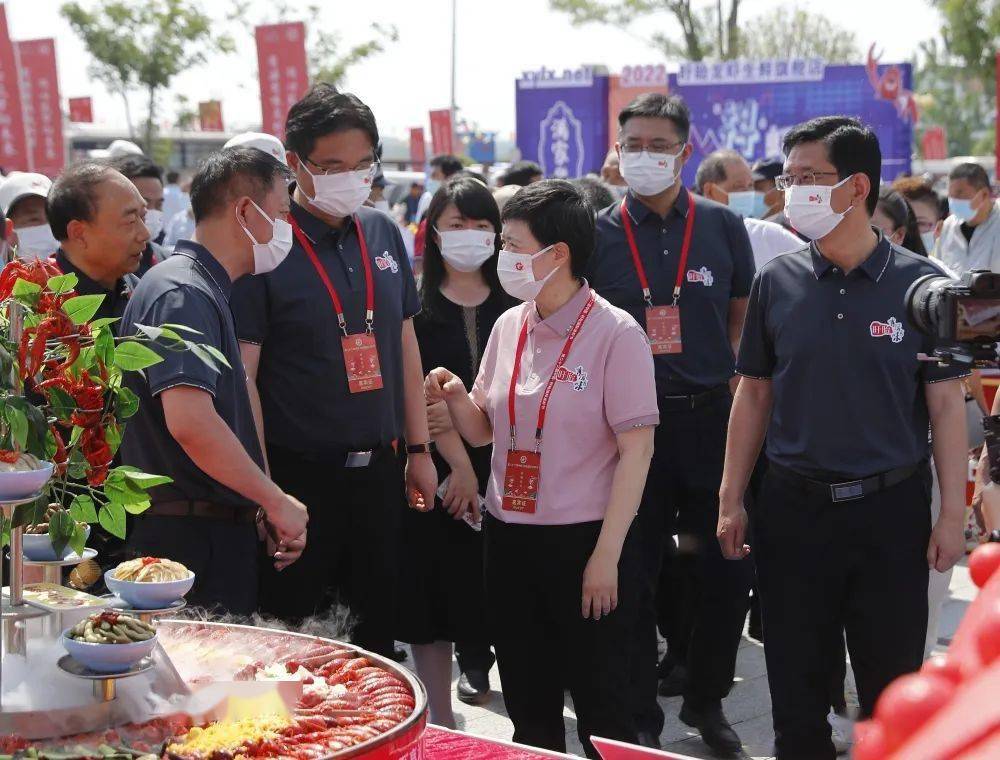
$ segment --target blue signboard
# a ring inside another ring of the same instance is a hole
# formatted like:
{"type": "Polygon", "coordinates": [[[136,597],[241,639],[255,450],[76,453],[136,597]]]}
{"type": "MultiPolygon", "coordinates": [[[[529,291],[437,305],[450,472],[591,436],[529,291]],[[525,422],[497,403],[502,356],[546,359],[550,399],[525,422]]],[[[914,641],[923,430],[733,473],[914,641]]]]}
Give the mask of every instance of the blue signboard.
{"type": "Polygon", "coordinates": [[[590,172],[599,172],[606,154],[608,142],[608,76],[596,72],[591,66],[559,73],[546,69],[536,72],[527,72],[517,81],[516,100],[517,126],[517,144],[523,159],[538,162],[546,177],[575,178],[590,172]]]}
{"type": "Polygon", "coordinates": [[[826,115],[845,115],[857,117],[870,126],[878,136],[883,158],[882,176],[887,182],[910,170],[913,126],[917,114],[912,95],[912,72],[910,64],[879,66],[870,57],[868,66],[829,66],[816,59],[797,59],[786,61],[733,61],[721,63],[684,63],[669,82],[670,91],[684,99],[691,112],[692,125],[690,138],[694,151],[683,172],[684,184],[693,185],[695,172],[703,157],[716,150],[725,148],[738,151],[751,163],[757,159],[781,155],[782,138],[790,127],[814,117],[826,115]]]}

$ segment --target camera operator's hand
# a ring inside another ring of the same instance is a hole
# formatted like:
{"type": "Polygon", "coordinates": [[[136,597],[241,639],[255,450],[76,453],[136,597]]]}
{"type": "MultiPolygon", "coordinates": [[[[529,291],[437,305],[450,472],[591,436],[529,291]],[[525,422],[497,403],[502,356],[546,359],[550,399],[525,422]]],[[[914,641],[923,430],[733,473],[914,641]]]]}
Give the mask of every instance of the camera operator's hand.
{"type": "Polygon", "coordinates": [[[946,516],[943,512],[932,530],[927,552],[927,558],[929,567],[943,573],[955,565],[965,555],[965,540],[963,520],[959,517],[946,516]]]}

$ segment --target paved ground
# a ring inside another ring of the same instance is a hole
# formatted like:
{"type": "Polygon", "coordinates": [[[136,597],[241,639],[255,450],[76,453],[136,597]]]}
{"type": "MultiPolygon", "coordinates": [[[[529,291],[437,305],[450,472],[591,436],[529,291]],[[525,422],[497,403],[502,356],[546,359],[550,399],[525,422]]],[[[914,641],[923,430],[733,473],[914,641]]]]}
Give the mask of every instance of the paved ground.
{"type": "MultiPolygon", "coordinates": [[[[771,758],[773,753],[773,735],[763,647],[756,642],[744,636],[739,653],[736,684],[723,707],[743,741],[748,758],[771,758]]],[[[504,708],[498,675],[495,668],[490,678],[495,689],[489,703],[481,707],[468,706],[454,700],[459,729],[475,734],[507,740],[511,739],[512,729],[504,708]]],[[[681,723],[676,717],[680,706],[680,698],[660,698],[666,717],[666,724],[661,739],[664,749],[698,758],[713,758],[713,754],[693,730],[681,723]]],[[[966,608],[976,593],[964,562],[954,572],[939,629],[939,647],[944,649],[956,629],[966,608]]],[[[576,734],[576,723],[571,701],[567,698],[564,714],[567,731],[567,747],[572,754],[583,755],[576,734]]],[[[848,694],[851,699],[853,685],[849,684],[848,694]]]]}

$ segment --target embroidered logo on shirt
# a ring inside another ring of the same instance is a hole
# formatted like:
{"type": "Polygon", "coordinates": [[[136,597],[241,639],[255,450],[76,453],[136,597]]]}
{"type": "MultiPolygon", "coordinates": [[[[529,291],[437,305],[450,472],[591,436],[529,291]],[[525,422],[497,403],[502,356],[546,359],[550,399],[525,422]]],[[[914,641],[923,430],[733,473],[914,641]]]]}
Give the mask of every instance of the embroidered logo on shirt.
{"type": "Polygon", "coordinates": [[[888,336],[893,343],[898,343],[902,342],[905,332],[903,324],[894,317],[890,317],[886,322],[872,321],[870,324],[870,333],[871,337],[879,338],[888,336]]]}
{"type": "Polygon", "coordinates": [[[698,270],[689,270],[687,273],[687,281],[694,283],[700,282],[706,287],[712,286],[714,282],[714,278],[712,272],[708,268],[703,266],[698,270]]]}
{"type": "Polygon", "coordinates": [[[394,273],[397,273],[399,269],[399,265],[394,258],[388,251],[384,251],[383,256],[375,256],[375,262],[378,268],[382,271],[389,269],[394,273]]]}
{"type": "Polygon", "coordinates": [[[558,367],[555,373],[555,378],[557,382],[561,382],[572,383],[573,391],[582,392],[587,388],[589,381],[589,376],[582,366],[578,366],[572,371],[563,366],[558,367]]]}

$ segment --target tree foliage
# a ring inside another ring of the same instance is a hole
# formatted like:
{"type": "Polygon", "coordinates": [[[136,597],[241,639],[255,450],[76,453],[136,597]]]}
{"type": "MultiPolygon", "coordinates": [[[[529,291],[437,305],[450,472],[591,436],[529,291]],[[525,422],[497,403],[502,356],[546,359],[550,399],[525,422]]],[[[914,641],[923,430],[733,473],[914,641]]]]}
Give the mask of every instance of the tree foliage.
{"type": "Polygon", "coordinates": [[[126,0],[100,0],[95,3],[69,2],[62,6],[61,13],[84,43],[93,59],[90,69],[92,75],[121,96],[124,101],[130,134],[135,135],[128,98],[131,92],[143,91],[147,99],[143,141],[147,153],[152,153],[157,117],[157,98],[178,74],[205,63],[213,53],[230,53],[235,49],[231,37],[219,33],[212,19],[199,9],[199,4],[191,0],[144,0],[140,3],[126,0]]]}
{"type": "Polygon", "coordinates": [[[810,12],[800,7],[787,8],[781,7],[753,19],[744,28],[742,56],[753,59],[819,57],[832,64],[859,63],[861,57],[854,32],[839,27],[823,15],[810,12]]]}

